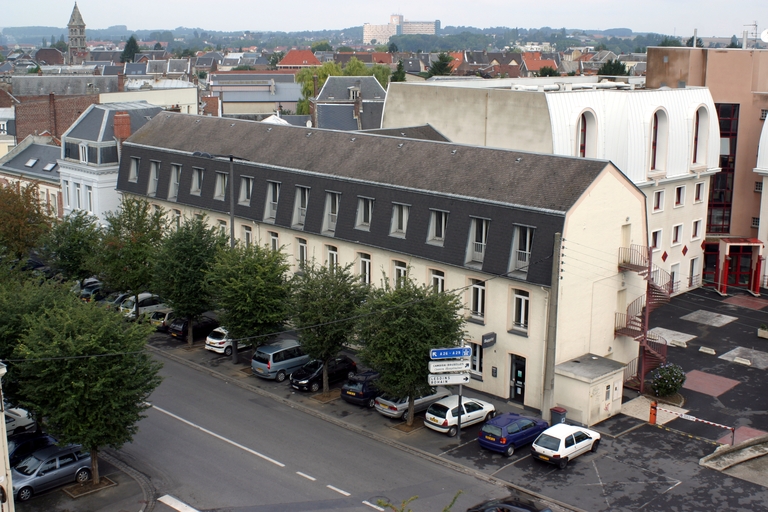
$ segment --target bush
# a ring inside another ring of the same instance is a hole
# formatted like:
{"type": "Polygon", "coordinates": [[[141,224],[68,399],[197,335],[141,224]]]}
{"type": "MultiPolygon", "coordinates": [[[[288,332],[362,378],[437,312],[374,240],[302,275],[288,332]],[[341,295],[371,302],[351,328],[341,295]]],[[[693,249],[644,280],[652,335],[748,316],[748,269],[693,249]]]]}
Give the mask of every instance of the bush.
{"type": "Polygon", "coordinates": [[[668,396],[678,392],[682,387],[686,379],[686,375],[680,366],[672,363],[665,363],[654,370],[652,374],[652,388],[656,396],[668,396]]]}

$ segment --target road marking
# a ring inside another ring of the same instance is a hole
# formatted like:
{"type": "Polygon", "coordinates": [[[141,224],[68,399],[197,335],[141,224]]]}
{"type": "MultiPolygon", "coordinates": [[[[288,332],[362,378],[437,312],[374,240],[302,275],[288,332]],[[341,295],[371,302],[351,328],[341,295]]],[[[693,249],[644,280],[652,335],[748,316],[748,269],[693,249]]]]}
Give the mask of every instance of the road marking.
{"type": "Polygon", "coordinates": [[[592,459],[592,464],[596,474],[598,481],[600,485],[605,502],[609,509],[611,508],[603,481],[602,480],[598,469],[595,461],[593,460],[592,459]]]}
{"type": "Polygon", "coordinates": [[[463,447],[477,441],[477,438],[472,439],[472,440],[454,447],[446,451],[439,454],[438,457],[441,457],[451,452],[452,451],[463,447]]]}
{"type": "Polygon", "coordinates": [[[350,496],[351,494],[347,492],[335,487],[331,485],[327,485],[326,487],[341,494],[345,496],[350,496]]]}
{"type": "Polygon", "coordinates": [[[316,478],[313,477],[304,473],[297,471],[296,474],[305,478],[312,481],[316,481],[316,478]]]}
{"type": "Polygon", "coordinates": [[[369,502],[364,500],[365,501],[362,501],[363,504],[374,509],[374,510],[381,511],[385,511],[385,509],[373,504],[369,502]]]}
{"type": "Polygon", "coordinates": [[[172,496],[168,495],[164,495],[157,500],[163,503],[176,510],[180,512],[199,512],[198,510],[191,507],[192,506],[187,505],[176,498],[172,496]]]}
{"type": "Polygon", "coordinates": [[[148,404],[153,408],[169,416],[197,429],[236,447],[281,467],[285,467],[285,464],[264,455],[238,443],[224,437],[200,426],[181,417],[152,404],[148,404]]]}

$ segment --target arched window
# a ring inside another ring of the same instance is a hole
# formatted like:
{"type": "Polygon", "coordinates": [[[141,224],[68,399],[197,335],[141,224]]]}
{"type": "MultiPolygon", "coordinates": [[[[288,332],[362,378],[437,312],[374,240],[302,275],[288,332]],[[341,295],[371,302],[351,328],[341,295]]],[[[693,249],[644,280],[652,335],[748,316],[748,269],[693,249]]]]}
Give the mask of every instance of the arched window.
{"type": "Polygon", "coordinates": [[[653,115],[650,138],[650,171],[666,171],[666,166],[668,135],[668,119],[665,111],[661,110],[657,110],[653,115]]]}
{"type": "Polygon", "coordinates": [[[709,119],[709,115],[706,107],[702,106],[697,109],[694,118],[694,128],[692,160],[692,164],[703,165],[707,165],[706,158],[708,149],[709,119]]]}
{"type": "Polygon", "coordinates": [[[658,113],[654,113],[652,130],[651,151],[651,171],[656,169],[657,158],[658,128],[658,113]]]}
{"type": "Polygon", "coordinates": [[[597,146],[596,129],[596,120],[593,112],[585,111],[580,116],[577,131],[577,138],[578,144],[576,150],[576,156],[584,158],[594,158],[597,156],[596,151],[597,146]]]}

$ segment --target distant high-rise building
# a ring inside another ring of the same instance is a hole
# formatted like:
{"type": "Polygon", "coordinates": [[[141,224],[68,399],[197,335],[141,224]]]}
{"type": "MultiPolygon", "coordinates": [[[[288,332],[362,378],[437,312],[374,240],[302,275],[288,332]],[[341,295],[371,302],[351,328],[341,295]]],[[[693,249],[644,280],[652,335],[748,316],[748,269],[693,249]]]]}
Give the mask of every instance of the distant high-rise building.
{"type": "Polygon", "coordinates": [[[364,24],[363,44],[388,44],[390,36],[399,35],[407,35],[422,34],[433,35],[438,33],[440,29],[440,21],[409,21],[405,20],[403,15],[395,14],[390,16],[390,22],[386,25],[374,25],[367,23],[364,24]]]}
{"type": "Polygon", "coordinates": [[[68,25],[68,58],[69,64],[79,64],[83,62],[85,53],[87,50],[86,45],[85,24],[76,3],[75,3],[68,25]]]}

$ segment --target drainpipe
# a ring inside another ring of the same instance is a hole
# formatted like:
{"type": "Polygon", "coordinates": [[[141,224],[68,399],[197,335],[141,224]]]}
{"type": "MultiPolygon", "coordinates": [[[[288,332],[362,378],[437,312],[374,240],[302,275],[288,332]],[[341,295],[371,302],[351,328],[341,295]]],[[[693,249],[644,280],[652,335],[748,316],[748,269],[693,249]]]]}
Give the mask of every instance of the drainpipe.
{"type": "Polygon", "coordinates": [[[555,405],[554,396],[555,363],[556,357],[557,322],[558,304],[562,242],[561,233],[557,232],[554,239],[553,258],[551,276],[551,286],[549,298],[548,323],[546,340],[542,411],[542,417],[551,423],[551,416],[550,409],[555,405]]]}

